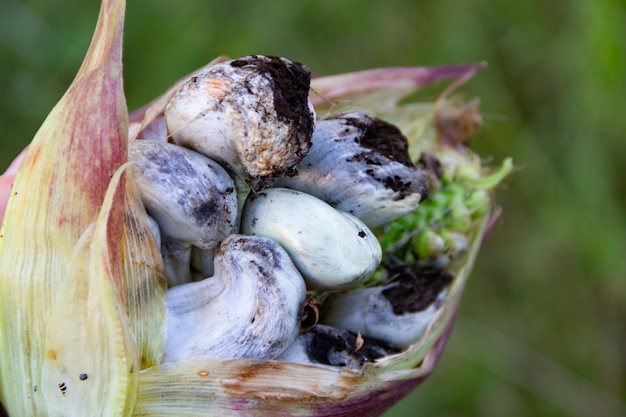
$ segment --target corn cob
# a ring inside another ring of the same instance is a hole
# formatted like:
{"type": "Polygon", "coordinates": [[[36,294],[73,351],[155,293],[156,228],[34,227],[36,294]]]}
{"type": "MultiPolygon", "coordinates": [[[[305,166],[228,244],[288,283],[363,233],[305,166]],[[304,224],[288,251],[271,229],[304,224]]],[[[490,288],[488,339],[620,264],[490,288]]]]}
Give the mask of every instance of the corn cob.
{"type": "MultiPolygon", "coordinates": [[[[48,118],[29,147],[15,180],[0,232],[0,291],[6,300],[0,308],[0,400],[11,416],[225,416],[298,415],[377,416],[419,384],[433,369],[445,343],[484,230],[493,213],[492,189],[512,170],[508,159],[496,173],[482,167],[477,156],[466,147],[467,138],[479,120],[474,102],[458,107],[448,98],[451,92],[481,69],[483,64],[433,68],[393,68],[312,79],[309,102],[296,100],[305,121],[296,123],[297,140],[284,165],[276,165],[270,154],[263,156],[276,169],[256,171],[240,161],[251,160],[244,145],[243,157],[225,157],[222,150],[216,156],[232,176],[241,203],[250,191],[257,192],[296,172],[309,148],[306,118],[316,113],[322,119],[356,109],[392,124],[407,138],[408,156],[428,185],[428,199],[422,186],[411,212],[396,220],[373,221],[369,226],[357,222],[357,237],[378,235],[384,255],[378,272],[335,287],[327,284],[307,284],[326,310],[320,319],[343,329],[334,329],[320,324],[301,338],[288,331],[278,353],[255,355],[227,353],[199,349],[180,350],[172,337],[178,330],[175,311],[190,309],[200,301],[173,295],[189,285],[186,297],[192,297],[197,283],[181,285],[166,291],[165,268],[159,243],[163,220],[152,223],[135,182],[142,174],[129,165],[129,140],[166,140],[175,130],[178,143],[193,147],[183,129],[167,119],[175,98],[199,76],[191,74],[148,106],[128,118],[121,82],[121,46],[125,1],[104,0],[91,48],[72,86],[48,118]],[[415,335],[403,342],[378,334],[370,335],[332,318],[346,316],[333,310],[344,298],[363,290],[384,288],[383,293],[399,283],[398,271],[408,269],[412,278],[426,268],[435,268],[449,276],[424,306],[431,310],[415,335]],[[422,86],[450,76],[456,80],[435,104],[398,104],[399,100],[422,86]],[[333,348],[311,353],[311,345],[319,346],[326,339],[350,345],[349,351],[333,348]],[[299,352],[289,356],[289,344],[299,352]]],[[[216,266],[233,256],[230,266],[249,258],[228,253],[227,247],[245,244],[257,257],[261,240],[230,236],[215,255],[216,266]]],[[[289,256],[265,242],[263,258],[251,258],[261,280],[275,280],[265,267],[266,259],[280,259],[281,270],[291,270],[289,256]]],[[[232,61],[218,59],[200,71],[213,71],[220,63],[237,69],[252,62],[291,65],[284,59],[256,57],[232,61]]],[[[247,317],[251,324],[265,322],[257,309],[247,317]]],[[[293,268],[288,281],[304,284],[300,272],[293,268]]],[[[301,288],[290,312],[305,302],[301,288]]],[[[256,214],[247,223],[251,234],[256,214]]],[[[215,315],[228,310],[227,303],[215,315]]]]}

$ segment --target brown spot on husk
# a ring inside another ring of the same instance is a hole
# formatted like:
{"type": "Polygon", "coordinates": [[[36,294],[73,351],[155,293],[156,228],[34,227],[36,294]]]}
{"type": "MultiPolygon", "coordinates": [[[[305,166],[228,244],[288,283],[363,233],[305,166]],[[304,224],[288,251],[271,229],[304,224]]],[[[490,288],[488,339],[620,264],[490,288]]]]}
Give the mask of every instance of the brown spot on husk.
{"type": "Polygon", "coordinates": [[[247,402],[263,400],[263,408],[267,407],[273,409],[272,401],[276,401],[288,410],[291,403],[303,403],[339,401],[346,397],[355,384],[355,380],[362,376],[348,370],[335,377],[332,393],[328,393],[324,396],[318,391],[324,383],[316,382],[316,378],[323,379],[331,371],[321,368],[307,367],[307,377],[299,379],[295,384],[295,379],[303,369],[303,365],[290,363],[273,361],[256,361],[249,363],[243,364],[238,372],[229,377],[221,380],[221,385],[225,388],[227,395],[233,399],[243,399],[247,402]]]}

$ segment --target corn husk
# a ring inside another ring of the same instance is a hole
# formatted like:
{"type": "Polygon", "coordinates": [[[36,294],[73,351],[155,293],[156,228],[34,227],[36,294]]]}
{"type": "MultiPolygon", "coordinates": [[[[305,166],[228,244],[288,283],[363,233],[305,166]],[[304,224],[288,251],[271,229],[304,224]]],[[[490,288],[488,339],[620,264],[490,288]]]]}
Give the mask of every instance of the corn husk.
{"type": "MultiPolygon", "coordinates": [[[[367,365],[362,371],[342,370],[272,361],[218,360],[199,357],[176,363],[161,363],[165,318],[165,289],[162,260],[126,163],[128,144],[159,119],[167,101],[180,84],[131,116],[131,132],[122,88],[121,51],[125,1],[104,0],[93,41],[77,77],[36,135],[17,174],[0,233],[0,292],[4,297],[0,310],[0,400],[10,416],[378,416],[422,382],[433,371],[449,334],[490,213],[475,220],[468,232],[470,252],[451,266],[455,277],[443,306],[422,337],[404,351],[367,365]]],[[[398,124],[411,141],[414,152],[419,152],[421,140],[436,141],[440,110],[450,92],[473,75],[483,64],[430,68],[390,68],[313,79],[310,93],[319,115],[351,109],[367,110],[398,124]],[[401,98],[445,77],[456,80],[442,96],[440,103],[398,106],[401,98]]],[[[476,163],[477,157],[466,150],[461,155],[476,163]]],[[[455,148],[444,141],[440,146],[455,148]]]]}
{"type": "Polygon", "coordinates": [[[3,296],[0,314],[0,398],[10,416],[50,416],[131,415],[134,406],[138,372],[142,366],[147,367],[159,362],[163,351],[164,287],[161,262],[154,238],[148,233],[147,216],[124,165],[127,159],[127,113],[122,83],[121,50],[125,1],[104,1],[90,48],[74,82],[49,115],[31,143],[15,179],[0,233],[0,292],[3,296]]]}

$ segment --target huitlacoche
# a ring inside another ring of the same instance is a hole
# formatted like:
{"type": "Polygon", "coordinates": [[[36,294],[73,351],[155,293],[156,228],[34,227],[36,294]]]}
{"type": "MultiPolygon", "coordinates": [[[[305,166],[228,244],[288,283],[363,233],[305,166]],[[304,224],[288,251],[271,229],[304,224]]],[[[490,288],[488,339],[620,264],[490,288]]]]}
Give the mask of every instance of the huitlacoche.
{"type": "Polygon", "coordinates": [[[352,112],[339,115],[329,119],[317,121],[309,153],[297,166],[297,175],[279,178],[274,185],[299,190],[318,197],[337,209],[350,213],[362,220],[369,227],[374,229],[413,211],[417,208],[421,199],[425,198],[428,190],[428,180],[424,171],[413,164],[409,157],[407,140],[397,127],[365,112],[352,112]]]}
{"type": "Polygon", "coordinates": [[[133,174],[148,214],[158,223],[161,235],[172,240],[206,249],[214,248],[227,236],[235,232],[237,217],[237,197],[233,181],[226,171],[216,162],[194,151],[165,142],[150,140],[135,140],[130,146],[129,157],[133,174]]]}
{"type": "Polygon", "coordinates": [[[433,269],[418,269],[414,264],[396,268],[390,276],[392,283],[382,286],[356,289],[335,295],[321,319],[322,323],[383,341],[397,348],[404,349],[416,342],[436,316],[448,292],[447,287],[452,281],[452,276],[443,270],[433,269]]]}
{"type": "MultiPolygon", "coordinates": [[[[394,269],[384,264],[386,283],[377,287],[359,288],[380,266],[383,252],[372,230],[414,212],[429,190],[429,184],[438,184],[439,177],[430,175],[422,162],[416,166],[409,157],[407,140],[396,126],[364,112],[350,112],[315,122],[315,112],[308,98],[310,75],[306,67],[283,58],[252,56],[208,66],[189,77],[172,96],[162,115],[139,133],[154,140],[135,140],[130,149],[133,171],[149,214],[155,218],[170,289],[167,294],[168,324],[164,362],[180,361],[199,356],[223,359],[270,359],[334,368],[362,369],[364,365],[415,344],[439,312],[452,278],[442,271],[413,270],[406,264],[394,269]],[[301,330],[307,288],[325,294],[321,324],[301,330]]],[[[449,246],[441,235],[425,232],[421,243],[428,255],[443,260],[449,246]]]]}
{"type": "Polygon", "coordinates": [[[318,325],[306,333],[300,334],[294,342],[278,359],[280,361],[333,368],[337,367],[360,370],[365,363],[372,363],[378,359],[399,352],[387,343],[371,338],[364,338],[359,334],[325,325],[318,325]]]}
{"type": "Polygon", "coordinates": [[[269,239],[254,236],[232,235],[223,241],[215,257],[214,263],[215,275],[201,281],[189,283],[168,289],[167,297],[168,325],[164,362],[179,361],[198,356],[231,359],[274,359],[281,355],[293,342],[299,333],[302,308],[306,294],[306,287],[303,279],[286,252],[276,243],[269,239]]]}
{"type": "Polygon", "coordinates": [[[247,180],[259,179],[270,180],[275,177],[293,172],[293,168],[309,151],[316,113],[308,98],[310,73],[307,67],[284,58],[260,56],[249,56],[216,64],[194,74],[190,78],[171,99],[165,110],[165,118],[168,130],[175,143],[193,149],[222,163],[247,180]]]}
{"type": "Polygon", "coordinates": [[[267,237],[279,243],[287,252],[306,280],[309,289],[344,289],[354,286],[366,279],[376,270],[382,259],[382,249],[377,239],[364,223],[355,217],[339,211],[317,198],[302,192],[284,188],[269,188],[249,197],[244,207],[241,223],[241,233],[267,237]]]}

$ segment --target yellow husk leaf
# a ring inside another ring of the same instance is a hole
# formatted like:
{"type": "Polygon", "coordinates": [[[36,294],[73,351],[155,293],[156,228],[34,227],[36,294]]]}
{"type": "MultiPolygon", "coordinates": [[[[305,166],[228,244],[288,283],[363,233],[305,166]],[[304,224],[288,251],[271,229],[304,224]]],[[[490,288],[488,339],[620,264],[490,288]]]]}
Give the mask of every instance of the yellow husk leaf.
{"type": "Polygon", "coordinates": [[[104,0],[93,39],[84,61],[73,83],[49,115],[30,145],[14,183],[0,232],[0,292],[3,298],[0,309],[0,400],[11,417],[64,415],[87,416],[122,416],[131,413],[136,393],[136,375],[141,367],[149,367],[161,361],[164,345],[165,287],[162,262],[155,239],[149,229],[146,214],[133,181],[119,169],[127,160],[128,115],[123,91],[121,55],[125,0],[104,0]]]}
{"type": "Polygon", "coordinates": [[[135,396],[128,394],[136,392],[138,365],[137,351],[126,312],[118,294],[113,274],[117,268],[109,263],[107,236],[115,192],[120,185],[120,178],[124,173],[122,167],[112,181],[97,222],[89,226],[77,243],[66,274],[60,280],[55,303],[50,315],[52,319],[48,326],[42,372],[41,390],[45,398],[49,416],[130,416],[134,407],[135,396]]]}
{"type": "Polygon", "coordinates": [[[167,284],[164,275],[164,268],[161,254],[154,235],[148,223],[146,212],[133,179],[131,175],[127,175],[125,181],[125,194],[124,227],[122,239],[123,247],[123,263],[122,286],[125,292],[125,306],[136,343],[139,350],[139,369],[149,368],[161,362],[165,346],[166,316],[165,296],[167,284]]]}

